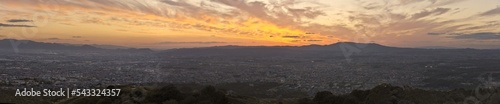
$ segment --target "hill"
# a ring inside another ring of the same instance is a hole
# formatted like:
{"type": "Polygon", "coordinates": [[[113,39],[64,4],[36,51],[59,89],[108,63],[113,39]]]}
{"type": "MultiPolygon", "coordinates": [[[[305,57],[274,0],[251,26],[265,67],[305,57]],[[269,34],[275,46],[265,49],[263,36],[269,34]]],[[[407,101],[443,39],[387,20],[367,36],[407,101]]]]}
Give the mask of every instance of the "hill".
{"type": "Polygon", "coordinates": [[[361,43],[345,42],[342,42],[329,45],[319,45],[297,46],[218,46],[214,47],[194,48],[187,48],[166,50],[161,52],[163,55],[177,57],[203,57],[207,56],[234,57],[344,57],[345,55],[376,56],[387,56],[402,55],[406,56],[413,55],[433,55],[440,54],[450,56],[454,55],[465,54],[475,55],[480,54],[488,54],[500,52],[500,50],[488,49],[472,49],[468,48],[462,49],[435,49],[413,48],[407,48],[393,47],[372,43],[361,43]]]}
{"type": "Polygon", "coordinates": [[[55,50],[101,50],[103,49],[99,48],[89,45],[68,45],[57,43],[51,43],[37,42],[29,40],[24,40],[6,39],[2,39],[4,40],[0,40],[0,47],[2,47],[1,49],[11,50],[12,49],[15,47],[16,47],[20,50],[27,49],[36,49],[55,50]]]}
{"type": "Polygon", "coordinates": [[[75,44],[57,43],[53,43],[39,42],[28,40],[5,39],[0,40],[0,50],[12,51],[21,50],[19,51],[26,50],[41,50],[48,51],[46,50],[55,51],[101,51],[122,52],[152,52],[154,51],[148,48],[131,48],[118,46],[108,45],[99,45],[93,44],[95,45],[81,44],[75,44]]]}
{"type": "MultiPolygon", "coordinates": [[[[133,103],[172,104],[457,104],[461,103],[472,104],[500,104],[500,88],[480,88],[473,90],[458,89],[449,91],[441,91],[425,90],[409,87],[400,87],[387,84],[381,84],[369,90],[355,90],[348,94],[340,95],[335,95],[328,91],[319,92],[312,98],[298,98],[282,99],[278,98],[272,99],[264,99],[251,96],[245,96],[233,95],[227,92],[226,90],[217,88],[213,86],[209,86],[199,89],[186,88],[186,86],[177,86],[173,85],[159,86],[129,85],[115,86],[108,86],[109,89],[117,88],[122,89],[120,96],[114,97],[82,97],[60,98],[56,101],[52,98],[45,98],[46,100],[41,99],[20,98],[16,101],[10,100],[6,103],[13,103],[20,102],[29,103],[29,100],[35,100],[47,103],[54,102],[57,104],[106,104],[129,103],[133,103]]],[[[4,102],[7,100],[0,100],[0,102],[4,102]]],[[[6,98],[3,94],[2,98],[6,98]]]]}
{"type": "Polygon", "coordinates": [[[344,51],[351,51],[351,47],[363,47],[358,49],[365,53],[372,52],[377,52],[391,50],[401,50],[406,48],[390,47],[372,43],[362,43],[342,42],[344,43],[339,43],[328,45],[319,45],[297,46],[222,46],[199,48],[193,48],[175,49],[169,50],[162,52],[166,55],[177,56],[235,56],[258,57],[264,57],[287,56],[312,56],[325,54],[340,53],[344,51]]]}

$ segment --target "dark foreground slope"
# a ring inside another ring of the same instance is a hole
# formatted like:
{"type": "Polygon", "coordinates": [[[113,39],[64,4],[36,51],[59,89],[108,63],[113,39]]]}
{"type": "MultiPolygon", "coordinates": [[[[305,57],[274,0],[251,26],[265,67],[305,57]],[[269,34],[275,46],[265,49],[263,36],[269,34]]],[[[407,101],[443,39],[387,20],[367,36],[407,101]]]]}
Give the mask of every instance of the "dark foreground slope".
{"type": "Polygon", "coordinates": [[[5,103],[49,103],[53,102],[59,104],[500,104],[500,90],[499,88],[468,90],[460,89],[448,91],[435,91],[425,90],[408,87],[400,87],[383,84],[368,90],[356,90],[348,94],[342,95],[335,95],[327,91],[319,92],[312,98],[278,99],[265,99],[253,97],[240,96],[231,94],[225,90],[216,88],[212,86],[208,86],[200,89],[194,89],[183,87],[179,87],[172,85],[167,85],[162,87],[144,86],[129,85],[127,86],[111,86],[107,88],[118,88],[122,89],[121,95],[117,97],[73,97],[68,99],[62,98],[56,101],[50,98],[44,98],[45,100],[38,98],[19,98],[18,101],[10,100],[12,97],[1,96],[0,102],[5,103]],[[28,101],[30,100],[37,100],[35,101],[28,101]]]}
{"type": "Polygon", "coordinates": [[[500,88],[480,88],[473,90],[469,90],[459,89],[448,91],[437,91],[425,90],[408,87],[401,87],[393,86],[386,84],[382,84],[370,90],[353,90],[350,94],[342,95],[334,95],[328,91],[318,92],[313,99],[308,99],[306,98],[298,100],[299,104],[500,104],[500,88]]]}

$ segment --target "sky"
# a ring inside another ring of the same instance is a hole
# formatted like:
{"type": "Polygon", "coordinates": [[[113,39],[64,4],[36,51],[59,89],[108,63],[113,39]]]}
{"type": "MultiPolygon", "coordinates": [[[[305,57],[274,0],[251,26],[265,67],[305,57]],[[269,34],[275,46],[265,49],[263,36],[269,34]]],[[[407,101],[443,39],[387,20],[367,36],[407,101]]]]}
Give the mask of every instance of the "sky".
{"type": "Polygon", "coordinates": [[[250,46],[298,46],[316,44],[325,45],[343,42],[376,43],[389,46],[402,47],[417,47],[440,46],[462,48],[500,48],[500,0],[1,0],[0,5],[0,39],[17,39],[59,43],[82,44],[100,44],[161,49],[231,45],[250,46]]]}

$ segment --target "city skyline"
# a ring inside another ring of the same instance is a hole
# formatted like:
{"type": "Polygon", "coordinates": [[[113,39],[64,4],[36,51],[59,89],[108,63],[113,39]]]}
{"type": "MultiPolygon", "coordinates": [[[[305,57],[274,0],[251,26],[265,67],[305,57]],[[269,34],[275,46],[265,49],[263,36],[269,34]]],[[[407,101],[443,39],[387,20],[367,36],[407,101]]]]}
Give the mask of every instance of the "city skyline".
{"type": "Polygon", "coordinates": [[[353,1],[347,0],[265,0],[188,0],[184,1],[170,0],[151,0],[147,1],[131,0],[113,0],[101,1],[97,0],[77,1],[50,0],[46,1],[17,0],[15,1],[0,1],[0,14],[4,16],[0,17],[0,39],[11,39],[32,40],[46,42],[81,44],[104,44],[134,47],[143,47],[161,49],[230,45],[253,46],[297,46],[315,44],[325,45],[343,41],[347,41],[364,43],[373,42],[389,46],[408,47],[441,46],[463,48],[500,48],[500,0],[484,0],[480,1],[466,0],[397,0],[389,1],[378,0],[374,1],[364,0],[353,1]]]}

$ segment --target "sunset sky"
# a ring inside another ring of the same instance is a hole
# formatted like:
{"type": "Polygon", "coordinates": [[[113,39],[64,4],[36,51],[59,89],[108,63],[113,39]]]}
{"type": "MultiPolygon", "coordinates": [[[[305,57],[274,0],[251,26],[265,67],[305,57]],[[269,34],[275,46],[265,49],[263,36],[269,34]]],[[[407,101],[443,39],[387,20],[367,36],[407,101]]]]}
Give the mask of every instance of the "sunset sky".
{"type": "Polygon", "coordinates": [[[0,39],[18,39],[60,43],[83,44],[100,44],[163,49],[186,47],[198,47],[231,45],[254,46],[296,46],[314,44],[329,44],[348,41],[365,43],[372,42],[390,46],[407,47],[441,46],[463,48],[500,48],[500,0],[1,0],[0,5],[0,39]]]}

